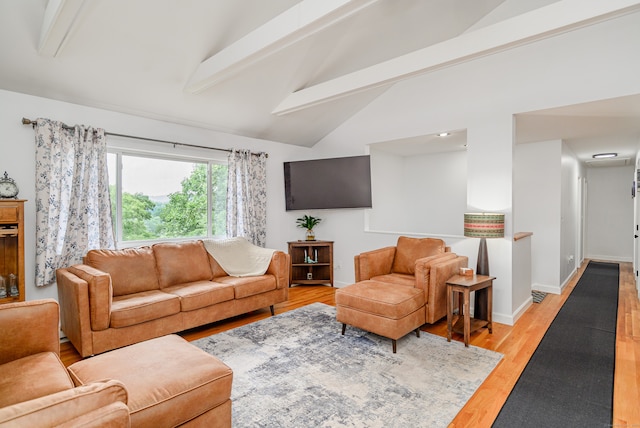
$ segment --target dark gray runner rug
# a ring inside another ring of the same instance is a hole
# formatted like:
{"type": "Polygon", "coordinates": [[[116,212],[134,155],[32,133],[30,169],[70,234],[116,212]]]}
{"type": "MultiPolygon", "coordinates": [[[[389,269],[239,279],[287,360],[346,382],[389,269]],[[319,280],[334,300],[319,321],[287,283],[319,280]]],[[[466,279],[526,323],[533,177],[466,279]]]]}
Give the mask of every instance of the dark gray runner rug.
{"type": "Polygon", "coordinates": [[[519,379],[492,427],[610,427],[612,422],[613,390],[615,355],[615,342],[619,281],[619,265],[615,263],[604,263],[592,261],[552,323],[519,379]]]}

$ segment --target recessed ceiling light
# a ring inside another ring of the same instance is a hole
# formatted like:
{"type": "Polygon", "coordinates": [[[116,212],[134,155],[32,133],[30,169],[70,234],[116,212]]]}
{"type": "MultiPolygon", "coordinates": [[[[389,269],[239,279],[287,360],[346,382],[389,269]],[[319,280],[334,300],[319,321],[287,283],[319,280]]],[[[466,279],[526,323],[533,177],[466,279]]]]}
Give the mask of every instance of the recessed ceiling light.
{"type": "Polygon", "coordinates": [[[440,137],[445,137],[450,135],[450,133],[448,132],[443,132],[438,134],[436,134],[440,137]]]}
{"type": "Polygon", "coordinates": [[[604,158],[608,158],[617,157],[618,154],[616,153],[598,153],[600,154],[595,154],[591,157],[598,159],[604,158]]]}

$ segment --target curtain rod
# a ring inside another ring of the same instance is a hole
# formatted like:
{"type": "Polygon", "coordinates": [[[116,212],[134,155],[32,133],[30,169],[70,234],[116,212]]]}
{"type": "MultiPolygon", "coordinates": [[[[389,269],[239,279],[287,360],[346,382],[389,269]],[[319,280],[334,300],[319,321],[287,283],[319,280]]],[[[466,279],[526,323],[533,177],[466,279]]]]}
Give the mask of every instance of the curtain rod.
{"type": "MultiPolygon", "coordinates": [[[[204,149],[232,152],[232,149],[227,149],[211,147],[190,144],[157,139],[144,137],[140,137],[124,134],[114,133],[105,131],[105,135],[117,136],[118,137],[134,139],[161,143],[168,144],[172,144],[175,148],[175,146],[179,146],[195,148],[204,149]]],[[[35,126],[37,121],[22,117],[22,124],[35,126]]],[[[72,129],[75,127],[67,125],[63,123],[62,126],[66,129],[72,129]]],[[[260,153],[250,153],[255,156],[261,155],[260,153]]],[[[268,155],[266,152],[265,155],[268,159],[268,155]]]]}

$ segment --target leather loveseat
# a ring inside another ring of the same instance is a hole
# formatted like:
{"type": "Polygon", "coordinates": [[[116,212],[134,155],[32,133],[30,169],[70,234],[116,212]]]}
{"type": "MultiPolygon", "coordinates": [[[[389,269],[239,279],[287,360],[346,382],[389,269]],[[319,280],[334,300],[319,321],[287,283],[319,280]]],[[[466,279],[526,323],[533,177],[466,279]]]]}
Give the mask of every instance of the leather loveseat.
{"type": "Polygon", "coordinates": [[[263,275],[241,277],[228,275],[206,249],[202,240],[175,243],[160,243],[149,246],[116,250],[90,250],[81,264],[57,270],[58,295],[61,308],[61,328],[69,340],[83,357],[214,322],[269,306],[274,315],[273,305],[288,300],[289,255],[280,251],[274,251],[267,269],[263,275]]]}

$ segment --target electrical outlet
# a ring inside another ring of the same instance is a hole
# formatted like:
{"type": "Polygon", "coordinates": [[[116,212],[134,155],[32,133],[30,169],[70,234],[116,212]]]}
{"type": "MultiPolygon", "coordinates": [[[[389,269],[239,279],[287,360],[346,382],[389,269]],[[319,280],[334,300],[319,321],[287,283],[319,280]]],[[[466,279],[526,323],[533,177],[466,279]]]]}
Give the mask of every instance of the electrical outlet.
{"type": "Polygon", "coordinates": [[[310,272],[308,272],[307,275],[307,280],[312,280],[313,278],[313,274],[310,272]]]}

